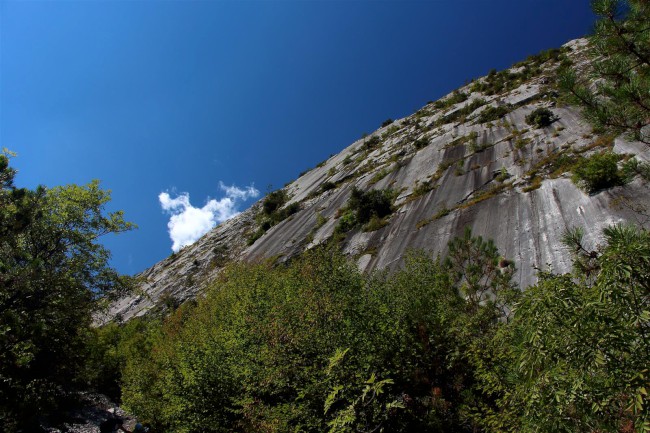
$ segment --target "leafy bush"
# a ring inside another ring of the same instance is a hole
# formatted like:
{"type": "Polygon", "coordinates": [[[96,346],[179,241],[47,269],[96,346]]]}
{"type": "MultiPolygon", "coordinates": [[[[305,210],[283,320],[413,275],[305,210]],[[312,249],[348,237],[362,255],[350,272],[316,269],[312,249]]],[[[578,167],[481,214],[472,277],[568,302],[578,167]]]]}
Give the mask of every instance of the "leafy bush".
{"type": "Polygon", "coordinates": [[[320,213],[318,213],[315,227],[316,229],[320,228],[324,225],[325,225],[328,219],[325,217],[320,213]]]}
{"type": "Polygon", "coordinates": [[[375,184],[387,176],[391,171],[390,169],[386,167],[387,168],[382,168],[381,170],[376,172],[372,177],[369,182],[369,185],[373,185],[375,184]]]}
{"type": "Polygon", "coordinates": [[[477,119],[477,123],[485,123],[494,121],[499,119],[503,117],[512,110],[512,106],[506,105],[508,106],[489,106],[484,109],[479,115],[477,119]]]}
{"type": "Polygon", "coordinates": [[[539,53],[534,55],[528,56],[526,60],[516,63],[513,67],[519,67],[528,65],[532,64],[538,66],[550,60],[551,61],[556,62],[566,57],[564,53],[562,48],[553,48],[544,50],[539,53]]]}
{"type": "Polygon", "coordinates": [[[260,238],[265,234],[268,229],[269,228],[265,229],[262,226],[250,235],[248,236],[247,241],[247,245],[252,245],[260,238]]]}
{"type": "Polygon", "coordinates": [[[621,169],[621,174],[625,181],[632,180],[633,176],[639,175],[646,181],[650,181],[650,163],[642,162],[637,159],[633,157],[625,161],[621,169]]]}
{"type": "Polygon", "coordinates": [[[589,157],[581,159],[573,169],[573,181],[590,193],[622,184],[623,178],[620,173],[617,164],[621,156],[611,152],[605,152],[603,153],[596,153],[589,157]]]}
{"type": "Polygon", "coordinates": [[[363,225],[362,230],[365,232],[370,232],[378,230],[381,228],[385,227],[388,223],[388,221],[384,218],[380,218],[376,216],[372,216],[370,220],[365,224],[363,225]]]}
{"type": "Polygon", "coordinates": [[[322,432],[327,431],[439,431],[472,432],[475,425],[464,410],[479,397],[467,354],[473,342],[486,341],[498,325],[499,310],[491,300],[467,301],[457,290],[464,285],[461,267],[472,266],[471,280],[493,289],[500,300],[507,274],[498,270],[498,253],[468,238],[454,246],[454,259],[445,264],[422,253],[409,255],[404,268],[391,276],[385,274],[369,275],[360,273],[355,265],[333,249],[316,248],[285,266],[272,267],[268,264],[230,264],[214,287],[194,306],[181,307],[158,328],[130,336],[141,346],[137,352],[128,351],[122,375],[124,405],[159,431],[177,432],[284,431],[322,432]]]}
{"type": "Polygon", "coordinates": [[[475,152],[479,152],[483,150],[485,146],[479,146],[477,143],[479,135],[477,131],[473,131],[468,134],[457,138],[446,144],[444,148],[450,148],[468,143],[470,151],[475,152]]]}
{"type": "Polygon", "coordinates": [[[434,185],[429,181],[424,181],[422,182],[416,182],[416,184],[412,192],[411,197],[414,198],[420,197],[424,195],[433,189],[434,185]]]}
{"type": "Polygon", "coordinates": [[[430,143],[429,139],[426,137],[422,137],[412,142],[414,146],[414,147],[419,150],[429,145],[430,143]]]}
{"type": "Polygon", "coordinates": [[[287,206],[283,207],[289,198],[285,190],[281,189],[269,193],[265,198],[262,204],[262,211],[257,218],[259,224],[259,228],[247,238],[248,245],[252,245],[255,241],[264,235],[270,228],[294,214],[298,212],[301,208],[299,202],[294,202],[287,206]]]}
{"type": "Polygon", "coordinates": [[[554,62],[558,60],[565,62],[569,61],[562,49],[551,49],[536,55],[530,56],[526,60],[513,65],[513,67],[522,69],[514,73],[510,70],[497,71],[493,68],[484,79],[474,82],[470,88],[470,92],[481,92],[487,95],[494,95],[509,91],[514,89],[536,76],[540,75],[545,70],[540,66],[549,60],[554,62]]]}
{"type": "Polygon", "coordinates": [[[393,191],[388,189],[384,190],[372,190],[365,192],[355,187],[352,190],[351,195],[348,201],[347,207],[354,212],[358,223],[363,224],[367,222],[374,216],[382,218],[391,214],[393,210],[392,204],[393,198],[393,191]]]}
{"type": "Polygon", "coordinates": [[[526,123],[537,128],[543,128],[551,125],[556,119],[556,117],[552,111],[548,108],[540,107],[531,112],[530,114],[525,117],[526,123]]]}
{"type": "Polygon", "coordinates": [[[510,175],[505,167],[502,167],[499,172],[498,175],[496,175],[494,179],[499,182],[506,182],[504,181],[511,177],[511,175],[510,175]]]}
{"type": "Polygon", "coordinates": [[[288,199],[286,191],[281,189],[269,193],[263,201],[262,206],[264,214],[271,215],[285,204],[288,199]]]}
{"type": "Polygon", "coordinates": [[[447,206],[443,204],[441,208],[436,212],[432,218],[434,220],[436,220],[444,217],[445,216],[449,215],[451,211],[447,206]]]}
{"type": "Polygon", "coordinates": [[[463,102],[468,99],[469,95],[463,92],[456,90],[450,96],[445,99],[438,100],[434,104],[434,108],[439,109],[447,108],[458,103],[463,102]]]}
{"type": "MultiPolygon", "coordinates": [[[[574,252],[574,273],[561,275],[542,271],[538,284],[521,292],[510,281],[515,270],[511,262],[500,255],[493,242],[472,235],[470,231],[450,242],[445,260],[422,253],[411,253],[396,273],[363,274],[334,249],[317,248],[283,266],[273,267],[269,264],[231,264],[211,290],[194,305],[182,306],[161,325],[117,329],[126,335],[109,344],[122,359],[110,363],[120,366],[124,405],[159,431],[179,432],[276,431],[358,431],[541,432],[640,432],[649,423],[647,366],[650,362],[647,289],[650,265],[650,234],[644,229],[616,226],[604,230],[605,245],[592,252],[582,241],[580,230],[568,231],[563,242],[574,252]]],[[[352,210],[341,219],[355,219],[352,210]]]]}
{"type": "Polygon", "coordinates": [[[465,119],[466,117],[477,109],[486,104],[486,100],[478,98],[480,99],[475,99],[461,108],[457,109],[452,113],[445,116],[436,121],[436,126],[442,125],[456,121],[465,119]]]}
{"type": "Polygon", "coordinates": [[[380,143],[381,143],[381,138],[377,135],[375,135],[371,137],[364,140],[364,146],[369,150],[375,147],[380,143]]]}
{"type": "Polygon", "coordinates": [[[345,208],[341,209],[342,214],[335,228],[333,238],[335,243],[343,240],[345,233],[360,225],[364,231],[374,231],[388,224],[386,217],[393,212],[392,202],[394,198],[394,194],[392,190],[371,190],[366,193],[354,186],[345,208]]]}
{"type": "Polygon", "coordinates": [[[321,192],[325,192],[336,188],[336,183],[329,181],[324,181],[320,186],[320,190],[321,192]]]}
{"type": "Polygon", "coordinates": [[[338,234],[347,232],[356,226],[357,222],[354,212],[347,210],[343,214],[340,218],[335,228],[335,233],[338,234]]]}
{"type": "Polygon", "coordinates": [[[400,126],[398,126],[397,124],[391,126],[383,133],[381,138],[384,140],[386,139],[400,130],[400,126]]]}
{"type": "Polygon", "coordinates": [[[385,127],[388,126],[394,122],[394,120],[389,118],[390,119],[386,119],[383,123],[382,121],[381,127],[385,127]]]}

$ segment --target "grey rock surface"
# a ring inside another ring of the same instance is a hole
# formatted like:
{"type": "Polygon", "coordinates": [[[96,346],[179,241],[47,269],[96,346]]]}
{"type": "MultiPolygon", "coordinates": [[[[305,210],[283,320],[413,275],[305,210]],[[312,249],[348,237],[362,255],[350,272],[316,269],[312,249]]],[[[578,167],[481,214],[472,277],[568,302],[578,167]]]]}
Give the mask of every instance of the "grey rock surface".
{"type": "MultiPolygon", "coordinates": [[[[292,203],[300,203],[300,211],[271,228],[250,246],[245,240],[257,229],[256,216],[261,210],[261,201],[234,218],[216,227],[194,244],[142,273],[139,295],[119,300],[104,320],[119,316],[124,319],[143,314],[170,297],[179,302],[196,295],[215,278],[227,260],[255,261],[270,258],[285,260],[330,239],[354,186],[364,190],[389,188],[396,192],[395,210],[384,227],[372,232],[355,229],[347,234],[341,248],[365,271],[384,268],[397,269],[408,249],[424,249],[434,255],[444,254],[447,243],[470,226],[474,234],[493,239],[503,256],[514,261],[517,268],[516,281],[523,288],[535,282],[538,269],[552,269],[557,272],[568,272],[571,264],[568,252],[561,247],[560,237],[568,227],[584,227],[587,243],[598,244],[603,228],[614,223],[632,221],[646,225],[649,221],[634,208],[650,206],[650,196],[645,182],[638,178],[626,185],[590,194],[585,193],[572,182],[567,173],[549,173],[549,168],[560,156],[571,158],[608,148],[606,140],[595,135],[575,107],[558,105],[547,82],[557,64],[546,62],[541,72],[519,85],[498,95],[489,95],[473,90],[473,83],[457,90],[468,95],[467,100],[439,108],[430,103],[413,115],[396,121],[355,142],[285,187],[292,203]],[[525,117],[538,107],[550,108],[558,119],[549,126],[537,129],[526,123],[525,117]],[[479,115],[489,107],[506,107],[508,112],[501,118],[479,124],[479,115]],[[463,109],[476,100],[484,100],[484,104],[470,113],[463,109]],[[379,137],[379,143],[368,150],[366,144],[373,137],[379,137]],[[332,182],[336,188],[321,192],[323,182],[332,182]]],[[[627,142],[619,138],[609,148],[618,153],[632,155],[642,161],[650,161],[650,153],[644,144],[627,142]]],[[[584,61],[584,39],[565,44],[565,50],[579,68],[584,61]]],[[[525,65],[510,69],[511,74],[521,72],[525,65]]]]}
{"type": "Polygon", "coordinates": [[[74,411],[68,414],[69,421],[65,422],[62,427],[46,427],[45,430],[49,433],[90,433],[123,432],[125,427],[128,431],[133,431],[135,425],[138,421],[118,406],[103,394],[91,393],[83,393],[80,396],[80,406],[74,411]]]}

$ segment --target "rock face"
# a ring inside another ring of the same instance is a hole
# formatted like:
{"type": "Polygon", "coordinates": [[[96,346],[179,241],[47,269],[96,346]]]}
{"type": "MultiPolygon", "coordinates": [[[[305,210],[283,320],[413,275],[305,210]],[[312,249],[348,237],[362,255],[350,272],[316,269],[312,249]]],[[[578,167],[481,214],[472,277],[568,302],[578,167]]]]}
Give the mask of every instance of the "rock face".
{"type": "Polygon", "coordinates": [[[553,72],[560,62],[569,59],[579,68],[585,65],[584,39],[568,42],[555,56],[538,56],[500,73],[492,73],[423,108],[411,116],[398,120],[357,141],[285,187],[289,199],[285,207],[298,203],[300,210],[272,227],[250,245],[246,242],[259,227],[257,216],[262,210],[262,200],[234,218],[218,226],[194,244],[142,273],[140,295],[123,299],[114,305],[109,318],[119,314],[124,319],[143,314],[155,306],[167,302],[179,302],[195,295],[217,275],[222,266],[229,260],[259,260],[271,257],[281,261],[331,239],[354,186],[364,191],[388,188],[395,192],[394,211],[377,230],[365,232],[360,226],[346,233],[340,247],[366,271],[383,268],[396,269],[408,249],[425,249],[434,254],[444,254],[447,243],[470,226],[474,234],[493,239],[504,257],[513,260],[517,267],[516,280],[522,288],[536,281],[537,268],[551,268],[559,273],[570,270],[570,258],[559,242],[565,229],[576,226],[584,228],[586,241],[597,245],[602,228],[614,223],[630,220],[637,222],[642,215],[633,209],[650,205],[650,196],[644,180],[637,178],[626,185],[588,194],[572,183],[567,167],[578,158],[607,148],[648,162],[650,153],[644,144],[594,135],[576,107],[562,105],[552,87],[553,72]],[[556,117],[550,126],[539,127],[527,124],[525,117],[538,108],[549,108],[556,117]]]}
{"type": "Polygon", "coordinates": [[[123,433],[125,428],[129,431],[133,431],[135,425],[138,421],[128,414],[108,398],[104,395],[95,393],[82,393],[79,397],[79,407],[71,412],[65,414],[65,418],[69,420],[58,428],[52,427],[44,427],[44,431],[48,433],[115,433],[119,432],[123,433]]]}

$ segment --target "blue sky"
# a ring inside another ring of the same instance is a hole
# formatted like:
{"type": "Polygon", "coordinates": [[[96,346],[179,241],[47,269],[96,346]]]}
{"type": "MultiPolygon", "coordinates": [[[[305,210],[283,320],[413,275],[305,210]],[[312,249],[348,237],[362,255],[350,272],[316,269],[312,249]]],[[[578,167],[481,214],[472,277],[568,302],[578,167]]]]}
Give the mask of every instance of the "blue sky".
{"type": "Polygon", "coordinates": [[[0,145],[19,153],[13,161],[19,186],[82,184],[96,178],[112,193],[111,210],[121,209],[140,229],[104,240],[113,253],[113,263],[122,273],[138,273],[171,253],[172,243],[167,225],[176,212],[176,247],[196,235],[192,232],[214,224],[220,217],[246,208],[255,200],[252,187],[263,194],[269,185],[280,187],[381,124],[384,119],[403,117],[491,69],[502,69],[530,55],[589,33],[594,19],[587,0],[457,0],[412,2],[402,1],[239,1],[4,1],[0,1],[0,145]]]}

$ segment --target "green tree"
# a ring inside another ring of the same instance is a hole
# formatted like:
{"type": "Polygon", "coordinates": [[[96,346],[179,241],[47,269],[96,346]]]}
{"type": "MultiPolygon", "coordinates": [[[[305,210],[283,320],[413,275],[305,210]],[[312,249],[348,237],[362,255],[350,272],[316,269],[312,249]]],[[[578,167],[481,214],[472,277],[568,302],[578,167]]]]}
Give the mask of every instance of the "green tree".
{"type": "Polygon", "coordinates": [[[110,199],[110,193],[99,188],[98,180],[84,186],[71,185],[49,189],[40,186],[34,190],[14,187],[15,170],[9,167],[9,152],[4,152],[0,156],[0,381],[0,421],[10,431],[36,422],[35,416],[47,414],[65,394],[80,382],[86,355],[93,312],[114,295],[128,289],[129,281],[107,265],[111,254],[97,241],[101,236],[131,229],[133,225],[124,221],[121,211],[104,215],[104,206],[110,199]]]}
{"type": "Polygon", "coordinates": [[[650,431],[649,399],[650,381],[648,369],[650,362],[650,234],[645,230],[627,226],[613,226],[604,230],[605,245],[593,251],[584,244],[581,230],[571,230],[565,237],[565,242],[575,254],[575,271],[571,274],[542,273],[538,284],[526,290],[516,307],[513,321],[492,341],[494,358],[500,360],[490,368],[479,372],[488,391],[500,395],[498,409],[483,417],[494,431],[539,432],[615,432],[650,431]]]}
{"type": "Polygon", "coordinates": [[[574,100],[583,106],[585,116],[596,128],[620,134],[625,133],[632,138],[650,145],[650,134],[647,127],[650,122],[650,26],[650,5],[647,0],[596,0],[592,2],[592,9],[600,18],[589,41],[589,54],[592,62],[586,73],[569,70],[561,74],[560,83],[561,87],[570,92],[574,100]]]}

